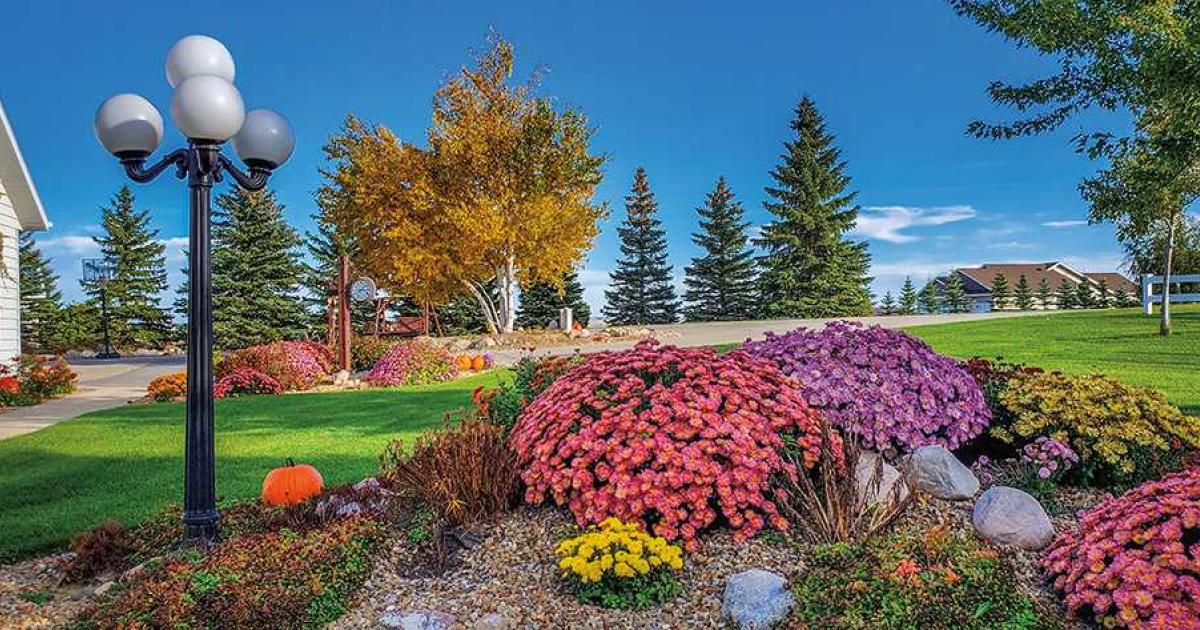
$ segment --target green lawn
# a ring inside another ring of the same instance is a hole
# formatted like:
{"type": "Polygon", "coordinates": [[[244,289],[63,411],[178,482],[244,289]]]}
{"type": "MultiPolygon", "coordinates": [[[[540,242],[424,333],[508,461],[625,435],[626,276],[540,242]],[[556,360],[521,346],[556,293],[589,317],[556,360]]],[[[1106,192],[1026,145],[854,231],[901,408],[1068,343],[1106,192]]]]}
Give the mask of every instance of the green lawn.
{"type": "Polygon", "coordinates": [[[1092,311],[915,327],[906,330],[931,344],[937,351],[963,358],[978,356],[989,358],[999,357],[1070,373],[1103,373],[1127,383],[1158,389],[1187,413],[1200,416],[1200,305],[1173,307],[1173,334],[1168,337],[1159,337],[1157,316],[1144,316],[1139,309],[1092,311]]]}
{"type": "MultiPolygon", "coordinates": [[[[178,403],[129,406],[91,414],[0,443],[0,562],[62,547],[71,536],[109,518],[135,523],[182,499],[183,405],[178,403]]],[[[244,499],[258,496],[265,473],[288,457],[317,466],[329,484],[355,481],[377,470],[379,454],[390,440],[399,437],[411,438],[426,429],[442,425],[444,411],[469,406],[472,388],[497,381],[497,372],[432,386],[316,394],[253,397],[218,401],[216,412],[217,483],[220,500],[244,499]]]]}

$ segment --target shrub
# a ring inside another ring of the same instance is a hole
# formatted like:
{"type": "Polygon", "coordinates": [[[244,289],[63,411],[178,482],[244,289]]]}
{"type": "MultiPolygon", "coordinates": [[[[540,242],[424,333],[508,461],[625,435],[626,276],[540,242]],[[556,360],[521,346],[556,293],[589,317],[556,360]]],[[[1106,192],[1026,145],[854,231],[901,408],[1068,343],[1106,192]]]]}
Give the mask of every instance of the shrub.
{"type": "Polygon", "coordinates": [[[793,614],[800,627],[843,628],[946,628],[988,630],[1002,627],[1010,630],[1051,628],[1058,625],[1039,614],[1032,600],[1021,594],[1012,570],[993,552],[983,548],[971,537],[950,532],[945,526],[936,527],[923,535],[895,534],[875,538],[863,544],[837,543],[812,547],[806,569],[793,587],[797,602],[793,614]]]}
{"type": "Polygon", "coordinates": [[[351,356],[352,366],[355,371],[363,371],[368,370],[373,366],[397,344],[383,337],[371,335],[360,335],[352,338],[351,349],[351,356]]]}
{"type": "Polygon", "coordinates": [[[556,380],[570,369],[582,361],[582,355],[577,353],[569,356],[539,357],[524,357],[512,368],[512,381],[490,390],[477,389],[473,396],[473,402],[481,415],[504,429],[506,436],[511,430],[524,407],[556,380]]]}
{"type": "Polygon", "coordinates": [[[305,390],[313,387],[333,371],[333,357],[327,348],[314,342],[304,341],[280,341],[243,349],[227,354],[217,365],[217,376],[221,378],[240,369],[252,369],[271,377],[286,390],[305,390]]]}
{"type": "Polygon", "coordinates": [[[63,571],[67,581],[76,581],[88,579],[102,573],[112,571],[120,571],[131,566],[129,559],[136,548],[136,539],[117,521],[109,520],[86,532],[74,535],[71,544],[73,555],[63,564],[63,571]]]}
{"type": "Polygon", "coordinates": [[[569,580],[577,597],[582,603],[599,605],[607,608],[640,609],[659,604],[678,594],[682,590],[673,573],[682,569],[682,550],[662,538],[648,535],[635,524],[626,524],[615,518],[603,520],[599,527],[559,543],[555,553],[561,558],[558,564],[565,578],[569,580]]]}
{"type": "Polygon", "coordinates": [[[551,385],[524,410],[508,438],[527,488],[524,499],[534,505],[549,499],[568,506],[581,526],[611,517],[641,523],[668,540],[683,539],[687,547],[694,548],[697,533],[723,516],[739,541],[751,537],[768,524],[785,531],[789,523],[778,513],[771,477],[800,474],[793,465],[781,459],[782,435],[792,435],[808,466],[816,462],[821,441],[819,424],[793,383],[771,363],[739,351],[719,356],[711,349],[679,348],[645,340],[629,351],[593,353],[551,385]]]}
{"type": "Polygon", "coordinates": [[[1020,443],[1038,436],[1049,436],[1065,443],[1079,456],[1080,463],[1071,473],[1073,478],[1088,483],[1134,481],[1154,476],[1174,464],[1179,453],[1172,453],[1173,446],[1200,447],[1200,422],[1183,414],[1156,391],[1128,386],[1100,375],[1070,376],[1059,374],[1041,374],[1014,379],[1001,397],[1001,403],[1015,419],[1009,427],[992,430],[999,439],[1020,443]]]}
{"type": "Polygon", "coordinates": [[[186,554],[171,559],[145,579],[135,582],[112,602],[102,605],[90,621],[98,627],[294,628],[322,626],[344,613],[353,595],[369,575],[372,552],[382,537],[382,527],[371,519],[351,518],[334,522],[323,528],[300,533],[288,530],[245,536],[222,543],[207,554],[186,554]]]}
{"type": "Polygon", "coordinates": [[[187,372],[178,372],[158,376],[147,385],[147,395],[152,399],[159,402],[178,400],[186,397],[187,387],[187,372]]]}
{"type": "Polygon", "coordinates": [[[38,355],[23,354],[16,358],[16,367],[0,363],[0,406],[25,406],[37,404],[47,399],[61,397],[74,391],[77,376],[67,363],[59,356],[50,361],[38,355]]]}
{"type": "Polygon", "coordinates": [[[272,377],[256,369],[245,367],[239,367],[219,378],[214,385],[214,397],[221,398],[243,395],[276,394],[282,393],[285,389],[282,384],[272,377]]]}
{"type": "Polygon", "coordinates": [[[450,380],[458,375],[453,355],[445,348],[422,341],[413,341],[396,345],[376,363],[364,378],[367,382],[382,386],[417,385],[450,380]]]}
{"type": "Polygon", "coordinates": [[[955,360],[935,353],[927,344],[903,332],[875,326],[867,328],[852,322],[834,322],[819,330],[800,329],[781,335],[770,334],[762,341],[744,344],[750,354],[776,361],[784,372],[798,379],[805,400],[835,426],[858,433],[865,447],[881,451],[892,448],[905,452],[928,444],[940,444],[953,450],[986,429],[992,417],[978,384],[955,360]]]}
{"type": "Polygon", "coordinates": [[[1196,570],[1200,561],[1200,469],[1194,468],[1140,486],[1119,497],[1108,500],[1082,515],[1077,529],[1059,534],[1040,561],[1055,589],[1063,595],[1069,614],[1092,618],[1106,627],[1117,625],[1133,628],[1194,628],[1200,616],[1200,584],[1196,570]]]}
{"type": "Polygon", "coordinates": [[[381,457],[381,476],[399,490],[416,496],[432,509],[441,520],[453,526],[464,525],[506,510],[512,504],[517,488],[517,475],[512,456],[505,444],[502,430],[496,426],[469,416],[453,426],[447,414],[444,429],[419,435],[408,454],[404,440],[393,440],[381,457]]]}

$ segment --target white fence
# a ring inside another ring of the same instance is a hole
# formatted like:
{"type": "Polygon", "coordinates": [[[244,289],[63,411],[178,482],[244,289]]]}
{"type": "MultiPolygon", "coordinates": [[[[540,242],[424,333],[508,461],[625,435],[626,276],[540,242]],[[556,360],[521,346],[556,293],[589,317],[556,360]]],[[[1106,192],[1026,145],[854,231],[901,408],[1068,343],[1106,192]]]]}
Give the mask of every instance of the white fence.
{"type": "MultiPolygon", "coordinates": [[[[1162,304],[1164,294],[1160,291],[1157,295],[1153,291],[1154,286],[1163,286],[1163,276],[1142,275],[1142,303],[1145,314],[1151,314],[1154,303],[1162,304]]],[[[1177,293],[1172,291],[1170,295],[1170,303],[1200,303],[1200,292],[1184,293],[1177,293]]],[[[1200,273],[1190,275],[1171,275],[1171,285],[1184,284],[1193,284],[1200,285],[1200,273]]],[[[1196,290],[1200,290],[1199,286],[1196,290]]]]}

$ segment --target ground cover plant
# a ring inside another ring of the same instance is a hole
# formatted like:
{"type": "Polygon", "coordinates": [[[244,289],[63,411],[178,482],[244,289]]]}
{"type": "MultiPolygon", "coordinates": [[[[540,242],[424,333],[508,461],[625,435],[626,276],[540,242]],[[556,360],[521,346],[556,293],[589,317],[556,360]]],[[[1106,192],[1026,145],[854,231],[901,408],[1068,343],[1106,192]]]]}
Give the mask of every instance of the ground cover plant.
{"type": "Polygon", "coordinates": [[[922,533],[891,533],[859,544],[839,543],[814,546],[808,555],[807,568],[792,587],[797,601],[792,619],[809,628],[888,628],[917,630],[927,628],[1039,630],[1057,626],[1037,611],[1033,601],[1019,592],[1013,570],[996,553],[981,546],[973,537],[953,532],[943,524],[922,533]]]}
{"type": "Polygon", "coordinates": [[[1156,481],[1148,482],[1118,497],[1106,501],[1082,515],[1077,529],[1060,534],[1043,557],[1042,564],[1055,589],[1063,595],[1069,613],[1110,627],[1115,625],[1133,628],[1196,628],[1200,613],[1200,584],[1195,567],[1200,565],[1200,469],[1192,468],[1156,481]]]}
{"type": "Polygon", "coordinates": [[[378,386],[418,385],[450,380],[459,374],[454,357],[449,350],[437,345],[421,341],[414,341],[394,345],[382,358],[381,357],[364,377],[365,381],[378,386]]]}
{"type": "Polygon", "coordinates": [[[624,523],[615,518],[609,518],[579,535],[565,540],[555,549],[560,558],[558,566],[578,599],[584,603],[600,605],[607,608],[638,609],[657,605],[678,594],[682,590],[674,574],[683,568],[682,549],[659,537],[647,535],[637,524],[624,523]]]}
{"type": "Polygon", "coordinates": [[[850,322],[834,322],[817,331],[803,328],[781,335],[769,333],[763,341],[745,343],[747,353],[777,362],[781,369],[799,382],[802,396],[822,417],[842,429],[857,432],[864,447],[880,451],[891,449],[906,452],[928,444],[940,444],[952,450],[985,431],[992,417],[977,381],[954,360],[935,353],[925,343],[901,331],[874,326],[869,328],[850,322]]]}
{"type": "Polygon", "coordinates": [[[526,407],[509,436],[526,489],[525,498],[531,505],[549,501],[568,507],[580,525],[599,523],[610,517],[641,524],[668,540],[682,539],[686,547],[695,548],[697,533],[722,518],[742,541],[769,525],[783,531],[790,525],[777,509],[771,477],[803,473],[780,456],[784,435],[790,436],[808,466],[816,463],[822,435],[819,423],[796,387],[772,362],[737,351],[722,356],[709,349],[676,348],[646,341],[627,351],[592,354],[556,381],[526,407]]]}
{"type": "MultiPolygon", "coordinates": [[[[0,530],[9,533],[0,539],[0,562],[66,547],[71,537],[109,519],[138,524],[182,498],[184,409],[181,402],[150,405],[133,405],[90,414],[30,434],[0,441],[0,530]]],[[[246,397],[218,400],[216,411],[217,489],[223,504],[259,497],[264,474],[290,456],[317,466],[330,486],[355,481],[377,472],[380,452],[395,437],[415,438],[421,431],[442,426],[442,412],[469,407],[472,389],[497,384],[504,375],[491,372],[447,383],[398,389],[379,389],[269,397],[246,397]]]]}
{"type": "Polygon", "coordinates": [[[980,356],[1039,366],[1047,370],[1076,374],[1101,373],[1133,386],[1151,387],[1162,392],[1168,400],[1190,415],[1200,415],[1200,379],[1195,378],[1200,366],[1200,305],[1172,305],[1173,333],[1168,337],[1159,336],[1153,318],[1143,315],[1139,309],[1093,310],[936,325],[914,326],[905,330],[930,344],[935,350],[963,359],[980,356]]]}
{"type": "Polygon", "coordinates": [[[1087,483],[1121,483],[1149,479],[1180,464],[1183,449],[1194,449],[1200,445],[1200,420],[1184,415],[1153,389],[1131,387],[1102,375],[1072,376],[1051,373],[1022,376],[1009,382],[999,401],[1011,423],[993,428],[991,434],[1006,442],[1027,443],[1052,439],[1065,445],[1079,460],[1069,472],[1070,478],[1087,483]]]}

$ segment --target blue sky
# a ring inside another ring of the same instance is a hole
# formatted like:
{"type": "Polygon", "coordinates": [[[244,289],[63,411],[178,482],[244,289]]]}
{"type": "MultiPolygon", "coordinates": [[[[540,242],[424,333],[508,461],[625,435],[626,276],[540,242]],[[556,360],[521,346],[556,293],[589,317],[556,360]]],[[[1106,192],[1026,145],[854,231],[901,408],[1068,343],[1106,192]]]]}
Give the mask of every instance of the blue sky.
{"type": "MultiPolygon", "coordinates": [[[[870,241],[876,292],[896,289],[907,273],[919,281],[953,266],[1006,261],[1063,259],[1085,270],[1113,270],[1121,260],[1110,226],[1085,226],[1086,209],[1077,192],[1078,181],[1098,166],[1071,151],[1069,138],[1085,124],[1123,124],[1116,114],[1093,114],[1045,137],[999,142],[977,140],[963,134],[969,120],[1009,115],[989,103],[983,90],[992,78],[1029,79],[1053,70],[1053,65],[959,18],[941,0],[864,0],[788,2],[398,2],[311,2],[99,3],[14,0],[3,8],[8,59],[0,86],[3,101],[54,228],[39,237],[61,276],[66,297],[78,298],[79,258],[90,254],[101,207],[124,181],[116,162],[96,143],[91,127],[94,110],[110,94],[132,91],[150,98],[169,120],[164,148],[183,142],[166,115],[170,93],[161,64],[173,41],[188,33],[208,33],[227,43],[237,62],[237,83],[249,107],[272,107],[288,116],[298,132],[297,154],[272,180],[290,220],[301,231],[311,227],[312,192],[320,185],[321,145],[349,111],[392,128],[408,139],[422,136],[429,121],[431,95],[446,74],[469,60],[492,26],[515,44],[522,74],[535,65],[546,67],[543,92],[583,110],[598,128],[594,148],[610,156],[598,195],[613,211],[583,268],[589,298],[598,307],[617,252],[615,229],[635,167],[646,166],[668,233],[670,255],[679,275],[696,250],[689,237],[697,225],[694,209],[723,173],[755,224],[769,219],[761,207],[769,170],[776,164],[795,102],[805,93],[814,98],[837,137],[864,211],[858,235],[870,241]]],[[[185,187],[174,179],[134,187],[140,204],[150,209],[168,247],[173,281],[177,281],[186,234],[185,187]]]]}

